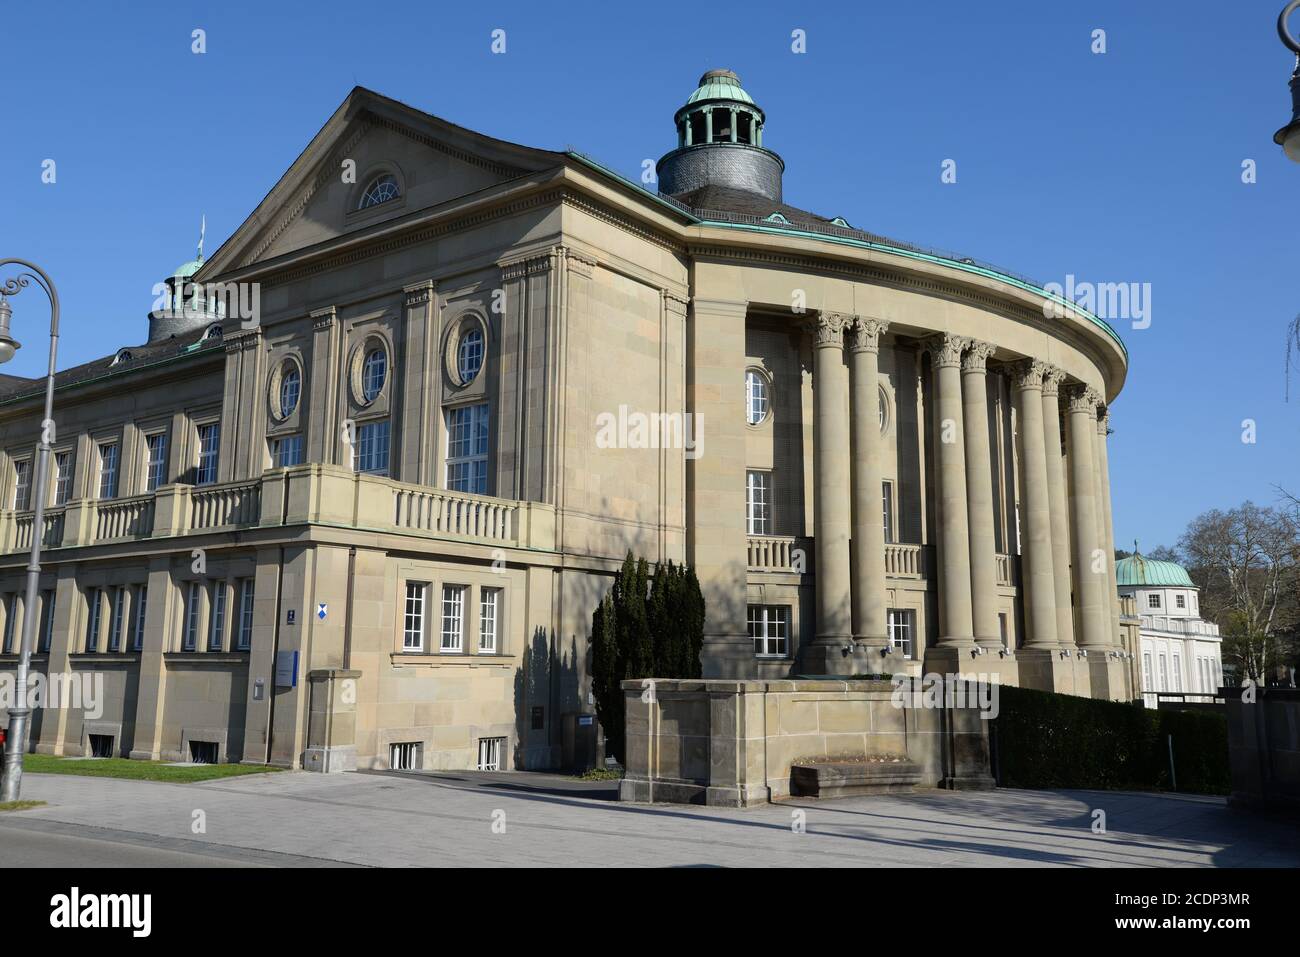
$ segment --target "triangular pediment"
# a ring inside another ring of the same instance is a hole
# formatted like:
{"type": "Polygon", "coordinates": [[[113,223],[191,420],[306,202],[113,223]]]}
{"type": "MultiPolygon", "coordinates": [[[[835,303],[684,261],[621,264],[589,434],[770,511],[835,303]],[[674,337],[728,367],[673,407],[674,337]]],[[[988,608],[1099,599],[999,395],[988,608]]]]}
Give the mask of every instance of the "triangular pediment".
{"type": "Polygon", "coordinates": [[[352,92],[258,207],[203,267],[204,279],[312,246],[533,173],[554,167],[563,162],[562,154],[516,145],[465,129],[359,86],[352,92]],[[368,186],[381,176],[392,176],[399,190],[398,198],[362,209],[362,198],[368,186]]]}

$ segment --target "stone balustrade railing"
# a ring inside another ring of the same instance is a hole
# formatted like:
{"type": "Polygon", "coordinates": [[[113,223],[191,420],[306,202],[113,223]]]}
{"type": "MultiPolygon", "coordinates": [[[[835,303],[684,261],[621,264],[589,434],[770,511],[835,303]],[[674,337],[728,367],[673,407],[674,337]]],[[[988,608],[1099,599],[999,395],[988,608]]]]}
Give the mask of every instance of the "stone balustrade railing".
{"type": "MultiPolygon", "coordinates": [[[[200,486],[168,485],[148,494],[108,500],[77,500],[45,511],[43,547],[56,548],[156,538],[232,529],[315,523],[454,540],[544,549],[555,548],[554,506],[429,488],[361,474],[336,466],[307,465],[267,472],[259,479],[200,486]]],[[[30,549],[33,512],[0,511],[0,553],[10,554],[30,549]]]]}
{"type": "Polygon", "coordinates": [[[1005,586],[1009,587],[1015,585],[1014,570],[1015,565],[1013,556],[1003,553],[998,553],[995,557],[996,578],[998,586],[1005,586]]]}
{"type": "Polygon", "coordinates": [[[888,542],[885,546],[885,569],[886,577],[920,579],[926,578],[928,574],[928,565],[926,547],[920,544],[888,542]]]}
{"type": "Polygon", "coordinates": [[[812,552],[807,539],[790,536],[749,536],[748,541],[747,568],[757,571],[800,573],[811,571],[811,560],[812,552]]]}

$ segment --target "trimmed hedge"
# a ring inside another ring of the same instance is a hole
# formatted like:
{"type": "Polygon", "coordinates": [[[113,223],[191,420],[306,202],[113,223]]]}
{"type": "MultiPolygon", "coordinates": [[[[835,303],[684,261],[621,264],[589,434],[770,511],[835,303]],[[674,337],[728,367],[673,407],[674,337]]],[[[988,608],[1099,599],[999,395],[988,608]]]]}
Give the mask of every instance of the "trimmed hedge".
{"type": "Polygon", "coordinates": [[[1230,791],[1226,716],[1214,713],[1147,709],[1138,704],[1120,703],[1001,685],[999,689],[999,712],[993,723],[999,784],[1006,787],[1150,790],[1171,790],[1168,736],[1172,734],[1178,792],[1226,794],[1230,791]]]}

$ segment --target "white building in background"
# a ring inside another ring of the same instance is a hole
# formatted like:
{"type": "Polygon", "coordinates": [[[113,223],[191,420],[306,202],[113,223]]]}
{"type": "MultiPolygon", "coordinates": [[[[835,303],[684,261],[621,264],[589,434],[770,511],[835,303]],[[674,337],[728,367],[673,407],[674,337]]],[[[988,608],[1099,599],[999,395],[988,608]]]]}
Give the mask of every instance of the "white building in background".
{"type": "Polygon", "coordinates": [[[1140,662],[1141,688],[1144,700],[1149,707],[1156,707],[1156,692],[1177,692],[1191,694],[1214,694],[1223,682],[1220,627],[1200,617],[1198,590],[1183,567],[1173,562],[1147,560],[1136,553],[1116,562],[1116,578],[1120,597],[1134,597],[1140,621],[1140,662]]]}

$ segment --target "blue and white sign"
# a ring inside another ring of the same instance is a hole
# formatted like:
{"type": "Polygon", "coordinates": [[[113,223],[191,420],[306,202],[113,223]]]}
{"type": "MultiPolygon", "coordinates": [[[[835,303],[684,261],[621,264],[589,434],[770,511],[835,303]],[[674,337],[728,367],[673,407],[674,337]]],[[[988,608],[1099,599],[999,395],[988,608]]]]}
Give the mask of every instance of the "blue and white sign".
{"type": "Polygon", "coordinates": [[[318,603],[316,615],[319,620],[323,622],[326,620],[328,612],[328,607],[327,603],[318,603]]]}

